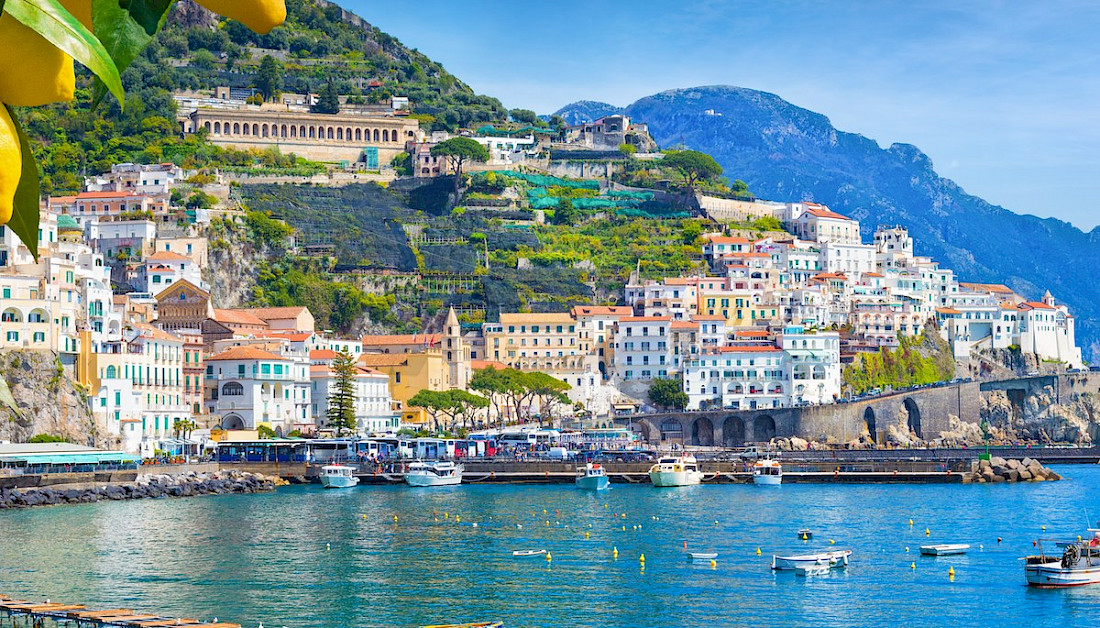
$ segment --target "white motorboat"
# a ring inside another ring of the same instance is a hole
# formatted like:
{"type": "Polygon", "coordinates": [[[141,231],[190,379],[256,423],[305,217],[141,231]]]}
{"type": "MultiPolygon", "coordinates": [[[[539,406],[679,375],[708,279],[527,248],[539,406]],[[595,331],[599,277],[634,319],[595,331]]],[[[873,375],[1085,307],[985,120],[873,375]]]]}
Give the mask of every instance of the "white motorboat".
{"type": "Polygon", "coordinates": [[[688,552],[688,555],[691,560],[712,560],[718,557],[718,553],[706,552],[688,552]]]}
{"type": "Polygon", "coordinates": [[[513,557],[527,557],[544,555],[548,552],[544,549],[529,549],[525,550],[516,550],[512,552],[513,557]]]}
{"type": "Polygon", "coordinates": [[[755,463],[752,470],[753,474],[753,483],[759,485],[777,485],[781,484],[783,474],[781,464],[777,461],[769,459],[761,459],[755,463]]]}
{"type": "Polygon", "coordinates": [[[922,555],[935,556],[941,556],[965,554],[970,547],[970,544],[937,544],[933,545],[926,545],[920,546],[920,552],[922,555]]]}
{"type": "Polygon", "coordinates": [[[1029,586],[1041,588],[1061,588],[1096,584],[1100,584],[1100,530],[1091,530],[1091,538],[1078,542],[1064,544],[1061,557],[1044,555],[1041,541],[1037,542],[1040,552],[1039,556],[1029,556],[1025,558],[1025,578],[1029,586]]]}
{"type": "Polygon", "coordinates": [[[355,468],[350,466],[342,465],[328,465],[322,467],[320,478],[321,483],[325,489],[334,488],[348,488],[356,486],[359,482],[359,479],[353,475],[355,468]]]}
{"type": "Polygon", "coordinates": [[[430,462],[423,462],[417,461],[409,465],[404,479],[408,485],[418,487],[447,486],[461,484],[463,471],[463,467],[450,461],[430,462]]]}
{"type": "Polygon", "coordinates": [[[588,463],[583,467],[577,467],[577,476],[575,479],[575,486],[580,489],[597,491],[609,488],[609,478],[604,468],[599,463],[588,463]]]}
{"type": "Polygon", "coordinates": [[[649,471],[649,477],[654,487],[674,487],[696,485],[701,483],[703,474],[699,470],[696,460],[691,454],[659,458],[657,463],[652,466],[649,471]]]}
{"type": "Polygon", "coordinates": [[[834,550],[812,554],[787,556],[773,555],[772,570],[794,570],[800,567],[809,567],[824,564],[831,568],[842,568],[847,566],[852,552],[848,550],[834,550]]]}

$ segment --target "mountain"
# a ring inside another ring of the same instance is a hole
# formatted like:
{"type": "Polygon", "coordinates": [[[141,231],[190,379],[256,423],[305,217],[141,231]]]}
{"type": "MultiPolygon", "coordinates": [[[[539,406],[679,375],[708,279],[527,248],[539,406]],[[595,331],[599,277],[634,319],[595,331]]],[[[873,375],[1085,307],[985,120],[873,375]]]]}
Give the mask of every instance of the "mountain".
{"type": "Polygon", "coordinates": [[[570,125],[577,125],[589,123],[605,116],[623,112],[621,108],[607,103],[596,101],[580,101],[570,104],[553,113],[560,116],[570,125]]]}
{"type": "MultiPolygon", "coordinates": [[[[662,146],[679,144],[711,154],[723,167],[728,179],[743,179],[759,198],[783,201],[814,200],[861,221],[866,242],[878,224],[907,226],[917,243],[918,254],[930,256],[955,271],[959,280],[1004,283],[1028,298],[1037,298],[1047,289],[1070,306],[1077,318],[1077,338],[1087,355],[1100,355],[1100,283],[1090,274],[1100,260],[1100,229],[1085,233],[1067,222],[1014,213],[966,192],[958,184],[937,174],[930,159],[915,146],[897,143],[885,149],[864,136],[836,130],[825,116],[794,105],[773,94],[729,86],[711,86],[667,91],[641,99],[624,109],[630,117],[647,122],[651,133],[662,146]]],[[[562,111],[585,110],[588,104],[564,107],[562,111]]]]}

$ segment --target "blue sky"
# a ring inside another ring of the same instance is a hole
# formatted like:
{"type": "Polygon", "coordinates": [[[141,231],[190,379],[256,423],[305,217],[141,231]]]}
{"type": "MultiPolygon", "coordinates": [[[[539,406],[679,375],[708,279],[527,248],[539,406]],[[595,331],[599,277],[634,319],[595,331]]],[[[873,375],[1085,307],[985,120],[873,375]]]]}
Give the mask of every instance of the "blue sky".
{"type": "Polygon", "coordinates": [[[915,144],[931,157],[939,173],[955,180],[966,190],[1014,211],[1064,219],[1086,230],[1100,224],[1100,214],[1090,205],[1100,194],[1100,3],[1061,1],[1035,3],[970,0],[965,2],[659,1],[558,2],[419,0],[414,4],[340,0],[340,4],[437,61],[476,90],[499,98],[507,105],[548,113],[572,101],[587,99],[622,105],[666,89],[724,83],[772,92],[797,105],[827,115],[839,130],[861,133],[885,146],[897,141],[915,144]]]}

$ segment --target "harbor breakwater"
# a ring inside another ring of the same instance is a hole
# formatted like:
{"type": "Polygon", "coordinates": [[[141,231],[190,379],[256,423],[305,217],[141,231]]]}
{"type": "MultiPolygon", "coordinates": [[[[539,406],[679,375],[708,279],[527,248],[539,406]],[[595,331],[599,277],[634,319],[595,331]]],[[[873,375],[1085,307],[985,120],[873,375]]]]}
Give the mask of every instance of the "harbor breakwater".
{"type": "Polygon", "coordinates": [[[151,474],[138,476],[135,482],[105,484],[87,487],[49,487],[18,489],[0,489],[0,510],[36,506],[114,501],[134,499],[151,499],[169,497],[186,497],[204,495],[241,494],[271,491],[283,481],[269,476],[236,470],[224,470],[210,473],[151,474]]]}
{"type": "Polygon", "coordinates": [[[1015,482],[1034,481],[1054,481],[1061,480],[1061,476],[1055,472],[1045,467],[1037,461],[1027,457],[1022,460],[993,457],[988,460],[980,460],[975,471],[972,475],[972,481],[979,483],[1015,482]]]}

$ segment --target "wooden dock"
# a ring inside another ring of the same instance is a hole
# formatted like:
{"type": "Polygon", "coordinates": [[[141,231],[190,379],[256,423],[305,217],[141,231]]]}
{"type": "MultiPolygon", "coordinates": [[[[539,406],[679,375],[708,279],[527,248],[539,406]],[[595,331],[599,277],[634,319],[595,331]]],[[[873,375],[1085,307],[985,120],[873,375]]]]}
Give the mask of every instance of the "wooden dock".
{"type": "Polygon", "coordinates": [[[188,618],[172,618],[154,614],[138,612],[133,609],[121,608],[98,610],[88,609],[85,605],[60,603],[48,601],[38,602],[16,599],[0,593],[0,618],[9,619],[12,628],[46,628],[47,624],[58,627],[81,628],[96,628],[100,627],[119,628],[242,628],[240,624],[220,622],[205,622],[188,618]]]}

